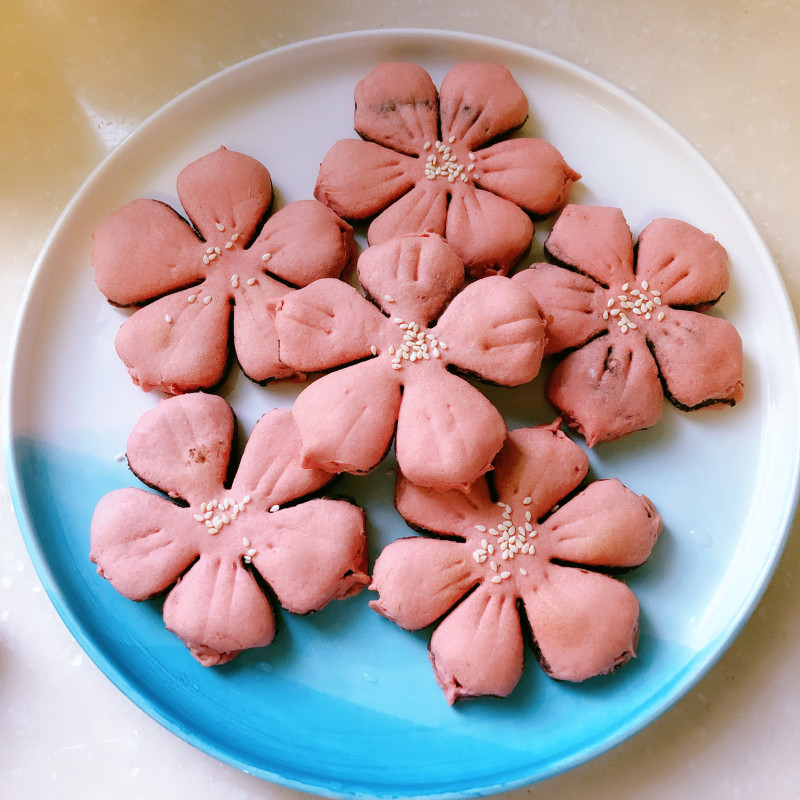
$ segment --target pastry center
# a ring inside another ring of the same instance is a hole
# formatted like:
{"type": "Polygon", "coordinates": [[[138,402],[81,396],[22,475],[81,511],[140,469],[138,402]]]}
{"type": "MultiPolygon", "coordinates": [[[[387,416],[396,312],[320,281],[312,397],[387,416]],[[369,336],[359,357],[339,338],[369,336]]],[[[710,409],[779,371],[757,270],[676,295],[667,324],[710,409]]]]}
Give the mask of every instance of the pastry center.
{"type": "MultiPolygon", "coordinates": [[[[490,578],[493,583],[501,583],[511,577],[515,569],[522,576],[529,575],[524,565],[525,559],[520,557],[535,555],[536,550],[533,540],[539,533],[534,529],[531,511],[527,509],[523,512],[524,522],[515,519],[511,506],[503,502],[498,502],[497,507],[502,509],[500,521],[494,526],[476,525],[475,529],[488,535],[480,541],[480,546],[473,551],[473,559],[479,564],[488,564],[489,569],[495,574],[490,578]]],[[[525,497],[522,502],[525,507],[531,503],[531,497],[525,497]]]]}
{"type": "Polygon", "coordinates": [[[638,328],[637,320],[643,319],[650,320],[654,318],[660,322],[665,318],[665,311],[658,307],[662,306],[661,291],[650,289],[647,280],[642,280],[640,287],[631,287],[630,283],[624,283],[621,288],[622,293],[608,299],[606,309],[603,313],[604,320],[614,319],[621,332],[626,334],[629,330],[638,328]]]}
{"type": "Polygon", "coordinates": [[[240,502],[228,497],[220,501],[216,499],[201,503],[199,512],[193,515],[195,520],[204,525],[209,534],[214,535],[236,520],[240,514],[244,512],[251,499],[248,494],[240,502]]]}
{"type": "MultiPolygon", "coordinates": [[[[447,350],[447,345],[434,334],[419,326],[416,322],[407,321],[395,316],[392,321],[404,332],[401,343],[398,347],[390,346],[389,353],[392,358],[392,369],[402,369],[404,364],[441,358],[441,351],[447,350]]],[[[377,352],[373,346],[373,353],[377,352]]]]}
{"type": "Polygon", "coordinates": [[[451,183],[460,180],[465,183],[479,176],[474,172],[475,166],[474,162],[476,158],[472,152],[468,153],[469,164],[460,163],[457,154],[452,151],[452,146],[457,139],[452,135],[446,143],[440,141],[432,142],[425,142],[423,149],[428,153],[426,157],[425,176],[428,180],[434,180],[441,177],[451,183]]]}

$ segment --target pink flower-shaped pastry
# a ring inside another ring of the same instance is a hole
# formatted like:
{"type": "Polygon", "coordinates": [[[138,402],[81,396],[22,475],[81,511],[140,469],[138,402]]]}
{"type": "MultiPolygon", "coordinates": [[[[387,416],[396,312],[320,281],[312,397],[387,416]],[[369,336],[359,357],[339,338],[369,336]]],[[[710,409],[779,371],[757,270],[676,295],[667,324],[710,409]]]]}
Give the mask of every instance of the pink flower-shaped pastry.
{"type": "Polygon", "coordinates": [[[298,201],[285,206],[263,224],[272,204],[272,184],[268,170],[254,158],[222,148],[188,165],[177,177],[177,194],[194,228],[165,203],[139,198],[116,211],[94,231],[93,265],[97,284],[104,295],[117,306],[142,306],[121,327],[114,343],[135,384],[147,391],[155,388],[174,394],[215,387],[225,376],[231,357],[229,340],[232,335],[236,358],[245,374],[257,382],[295,376],[278,358],[278,344],[269,301],[321,277],[338,277],[356,254],[352,228],[316,199],[298,201]]]}
{"type": "Polygon", "coordinates": [[[569,205],[563,210],[544,246],[557,264],[536,264],[514,276],[513,280],[525,286],[536,296],[547,316],[547,355],[567,351],[567,355],[556,365],[546,385],[546,395],[572,428],[579,430],[590,447],[654,425],[662,415],[664,394],[681,410],[734,405],[743,397],[743,356],[741,339],[731,322],[702,312],[719,299],[729,286],[726,250],[710,235],[683,221],[661,218],[644,227],[634,250],[631,232],[620,209],[569,205]]]}
{"type": "Polygon", "coordinates": [[[408,630],[418,630],[443,618],[430,637],[429,654],[436,679],[451,704],[463,696],[510,694],[523,671],[523,614],[528,622],[539,662],[547,674],[560,680],[579,681],[612,671],[636,654],[639,608],[635,595],[624,583],[601,572],[605,568],[631,568],[646,561],[661,530],[661,519],[647,498],[635,494],[617,480],[596,480],[560,507],[556,505],[579,487],[589,468],[586,454],[560,431],[558,421],[551,425],[511,431],[494,464],[494,500],[486,477],[479,479],[468,492],[436,492],[415,486],[399,473],[394,504],[410,526],[448,538],[408,537],[391,542],[376,559],[371,588],[380,595],[369,604],[374,610],[408,630]]]}
{"type": "Polygon", "coordinates": [[[470,275],[506,274],[529,248],[534,231],[529,215],[546,216],[566,201],[572,183],[580,178],[552,145],[542,140],[521,137],[497,141],[501,136],[522,126],[528,115],[528,103],[522,90],[505,67],[489,63],[465,63],[454,66],[444,78],[439,94],[426,70],[412,63],[382,63],[356,85],[354,128],[365,140],[339,140],[324,157],[314,195],[347,220],[361,220],[376,216],[368,227],[369,244],[378,244],[399,235],[429,231],[443,235],[461,257],[470,275]]]}
{"type": "Polygon", "coordinates": [[[276,631],[273,611],[257,580],[256,571],[271,588],[282,607],[301,615],[322,608],[328,601],[357,593],[368,581],[363,511],[347,501],[321,498],[295,502],[329,482],[331,475],[299,466],[299,439],[290,411],[274,410],[264,415],[254,427],[232,483],[227,482],[235,420],[229,405],[220,397],[198,393],[164,399],[136,424],[126,444],[130,469],[146,484],[158,488],[181,505],[145,489],[129,488],[115,490],[101,499],[94,513],[91,532],[91,559],[122,596],[139,601],[171,588],[162,607],[166,627],[178,636],[202,665],[223,664],[245,649],[269,645],[276,631]]]}
{"type": "Polygon", "coordinates": [[[349,285],[337,280],[322,280],[279,300],[275,319],[281,342],[281,360],[300,371],[316,371],[348,365],[311,383],[296,399],[292,410],[303,443],[303,464],[335,472],[366,473],[378,464],[389,449],[396,426],[396,457],[408,478],[422,485],[440,489],[465,488],[488,469],[504,440],[507,428],[500,414],[483,394],[448,368],[503,386],[515,386],[531,380],[538,374],[544,349],[544,324],[538,304],[529,292],[501,275],[484,278],[464,288],[464,264],[443,239],[435,234],[409,235],[367,249],[358,260],[358,273],[362,286],[375,305],[349,285]]]}

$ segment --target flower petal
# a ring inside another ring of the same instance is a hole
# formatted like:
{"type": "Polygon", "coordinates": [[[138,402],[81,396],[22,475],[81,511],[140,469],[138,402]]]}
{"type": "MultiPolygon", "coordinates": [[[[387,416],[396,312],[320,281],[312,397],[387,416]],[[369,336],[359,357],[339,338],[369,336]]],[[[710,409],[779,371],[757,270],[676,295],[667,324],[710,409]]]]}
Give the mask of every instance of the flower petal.
{"type": "Polygon", "coordinates": [[[421,153],[426,142],[433,143],[438,134],[438,100],[436,88],[427,72],[420,66],[406,62],[386,62],[379,65],[356,85],[354,95],[355,103],[354,126],[357,132],[367,140],[373,141],[407,154],[421,153]]]}
{"type": "Polygon", "coordinates": [[[556,222],[545,243],[545,250],[560,263],[587,275],[606,287],[620,285],[633,277],[633,245],[631,232],[620,209],[600,206],[580,206],[572,204],[566,206],[556,222]]]}
{"type": "Polygon", "coordinates": [[[601,336],[568,355],[555,367],[548,380],[545,391],[547,398],[564,416],[566,421],[584,437],[588,446],[592,447],[600,441],[608,441],[651,426],[660,418],[663,408],[663,394],[656,365],[642,338],[628,334],[601,336]]]}
{"type": "Polygon", "coordinates": [[[418,630],[434,622],[455,605],[479,581],[470,566],[472,559],[464,559],[464,543],[418,537],[397,539],[386,546],[375,562],[370,590],[378,592],[379,598],[370,602],[370,608],[407,630],[418,630]]]}
{"type": "Polygon", "coordinates": [[[425,328],[441,314],[442,310],[464,285],[464,269],[462,261],[440,236],[429,234],[398,237],[366,249],[358,259],[358,276],[363,288],[390,316],[416,322],[425,328]]]}
{"type": "Polygon", "coordinates": [[[547,579],[533,591],[523,592],[522,598],[540,656],[540,663],[547,674],[559,680],[578,681],[611,672],[634,656],[638,635],[639,604],[633,592],[623,583],[607,576],[570,567],[560,567],[552,564],[547,567],[547,579]]]}
{"type": "Polygon", "coordinates": [[[662,323],[648,326],[647,333],[668,397],[675,405],[686,410],[705,406],[732,405],[742,400],[744,390],[742,341],[734,326],[726,320],[699,312],[668,309],[662,323]]]}
{"type": "Polygon", "coordinates": [[[464,262],[465,268],[471,277],[482,277],[492,274],[506,275],[529,248],[533,237],[533,225],[529,217],[514,204],[489,192],[455,184],[448,211],[445,237],[464,262]]]}
{"type": "Polygon", "coordinates": [[[326,154],[321,165],[314,193],[314,197],[327,205],[341,217],[351,220],[361,220],[375,215],[412,188],[420,171],[418,160],[391,150],[375,143],[352,139],[337,141],[326,154]]]}
{"type": "Polygon", "coordinates": [[[235,308],[233,320],[233,334],[237,359],[243,371],[251,380],[262,383],[274,379],[289,379],[298,377],[297,371],[283,363],[280,358],[279,338],[275,323],[275,310],[272,301],[292,291],[289,287],[267,276],[263,276],[245,290],[235,294],[235,308]]]}
{"type": "Polygon", "coordinates": [[[539,372],[545,344],[545,324],[539,305],[531,293],[508,278],[494,275],[477,281],[458,294],[442,316],[436,327],[437,335],[448,345],[447,358],[456,367],[489,382],[505,386],[515,386],[531,381],[539,372]]]}
{"type": "Polygon", "coordinates": [[[181,639],[196,659],[206,667],[228,662],[243,650],[270,644],[275,632],[274,615],[268,601],[252,576],[237,561],[216,557],[204,556],[190,569],[166,598],[163,609],[164,619],[167,628],[181,639]]]}
{"type": "Polygon", "coordinates": [[[201,242],[186,221],[168,206],[154,200],[140,199],[130,202],[112,214],[93,231],[94,246],[91,258],[97,284],[101,292],[113,303],[120,306],[138,305],[174,290],[195,284],[204,278],[207,268],[203,263],[201,242]]]}
{"type": "Polygon", "coordinates": [[[506,594],[479,588],[454,609],[435,630],[431,638],[429,652],[436,679],[444,691],[447,701],[451,705],[461,697],[486,695],[507,696],[517,684],[523,672],[523,642],[519,615],[514,598],[506,594]]]}
{"type": "Polygon", "coordinates": [[[583,450],[560,430],[560,419],[551,424],[511,430],[503,447],[494,462],[494,481],[498,497],[507,504],[517,503],[530,498],[524,505],[530,509],[535,520],[541,517],[580,485],[588,472],[589,462],[583,450]]]}
{"type": "Polygon", "coordinates": [[[663,302],[670,305],[701,307],[714,303],[729,287],[729,275],[727,253],[714,237],[683,221],[663,218],[649,223],[639,236],[637,251],[637,277],[648,282],[650,290],[655,289],[661,292],[663,302]]]}
{"type": "Polygon", "coordinates": [[[180,200],[189,217],[207,242],[223,245],[235,231],[246,244],[252,240],[272,204],[272,187],[270,173],[260,162],[246,155],[221,147],[217,150],[191,163],[180,172],[177,179],[177,189],[180,200]]]}
{"type": "Polygon", "coordinates": [[[662,522],[651,501],[645,495],[639,496],[615,479],[595,481],[551,516],[540,528],[540,533],[547,532],[553,558],[589,566],[608,567],[635,567],[645,562],[649,556],[662,528],[662,522]]]}
{"type": "Polygon", "coordinates": [[[521,126],[528,117],[528,102],[523,92],[507,68],[495,63],[462,63],[453,67],[443,79],[440,89],[440,110],[442,138],[445,142],[452,136],[469,148],[476,148],[497,137],[521,126]]]}
{"type": "Polygon", "coordinates": [[[390,446],[401,402],[400,383],[396,373],[379,360],[370,359],[324,376],[304,389],[295,400],[293,412],[303,443],[303,466],[318,467],[335,473],[344,472],[359,474],[371,471],[384,457],[390,446]]]}
{"type": "Polygon", "coordinates": [[[256,551],[251,562],[275,592],[282,606],[293,613],[304,614],[320,609],[333,599],[341,599],[357,594],[369,581],[363,510],[345,500],[315,499],[290,508],[280,510],[269,515],[268,529],[257,538],[251,537],[251,543],[256,551]]]}
{"type": "Polygon", "coordinates": [[[116,351],[128,370],[134,383],[146,391],[159,389],[169,394],[180,394],[214,387],[222,380],[229,366],[229,325],[231,306],[227,297],[208,291],[203,286],[166,296],[136,311],[120,328],[115,339],[116,351]]]}
{"type": "Polygon", "coordinates": [[[337,279],[321,279],[298,291],[289,293],[277,301],[275,322],[280,342],[280,359],[287,365],[303,371],[316,371],[342,365],[369,356],[371,345],[378,345],[382,340],[386,318],[353,287],[337,279]]]}
{"type": "Polygon", "coordinates": [[[127,488],[113,491],[102,498],[95,509],[91,526],[91,543],[90,560],[97,565],[99,574],[110,581],[118,592],[129,599],[139,601],[165,590],[176,581],[198,555],[197,540],[187,528],[186,511],[156,494],[139,489],[127,488]]]}
{"type": "Polygon", "coordinates": [[[422,234],[428,232],[444,235],[447,215],[447,192],[436,182],[431,183],[426,180],[418,184],[409,192],[391,204],[370,223],[368,231],[368,241],[370,245],[382,244],[394,238],[411,234],[422,234]]]}
{"type": "Polygon", "coordinates": [[[229,405],[218,396],[196,393],[161,400],[155,407],[143,415],[132,430],[127,442],[127,457],[130,468],[144,483],[160,489],[171,497],[183,499],[194,505],[218,494],[225,481],[230,457],[234,424],[233,413],[229,405]]]}
{"type": "Polygon", "coordinates": [[[480,478],[472,485],[467,493],[458,490],[438,491],[413,484],[399,471],[395,485],[395,508],[411,527],[448,535],[465,536],[465,530],[485,521],[487,515],[494,512],[493,504],[486,479],[480,478]]]}
{"type": "Polygon", "coordinates": [[[464,380],[442,369],[430,370],[427,366],[409,367],[397,425],[396,452],[399,467],[407,478],[418,485],[443,490],[458,488],[466,491],[475,480],[491,468],[492,460],[501,447],[506,434],[506,425],[496,408],[476,389],[464,380]]]}
{"type": "Polygon", "coordinates": [[[253,507],[266,511],[274,505],[295,500],[321,488],[331,481],[333,476],[324,470],[303,468],[301,464],[302,450],[300,435],[291,411],[287,409],[273,409],[262,416],[255,425],[249,437],[231,488],[232,495],[238,497],[250,496],[253,507]]]}
{"type": "Polygon", "coordinates": [[[512,202],[532,214],[542,217],[562,206],[567,200],[572,183],[579,180],[581,176],[569,167],[558,150],[549,143],[539,139],[519,138],[500,142],[475,153],[475,167],[480,177],[479,182],[482,187],[512,202]]]}
{"type": "Polygon", "coordinates": [[[294,286],[304,286],[319,278],[338,278],[351,261],[355,259],[356,250],[352,227],[342,220],[327,206],[317,200],[308,199],[294,202],[282,208],[269,219],[251,249],[259,259],[265,254],[269,253],[268,261],[259,263],[271,273],[294,286]]]}
{"type": "Polygon", "coordinates": [[[535,296],[547,318],[545,355],[550,355],[566,349],[572,349],[584,344],[607,329],[608,325],[601,316],[606,308],[605,293],[595,281],[576,272],[546,263],[539,263],[517,273],[511,279],[524,286],[535,296]]]}

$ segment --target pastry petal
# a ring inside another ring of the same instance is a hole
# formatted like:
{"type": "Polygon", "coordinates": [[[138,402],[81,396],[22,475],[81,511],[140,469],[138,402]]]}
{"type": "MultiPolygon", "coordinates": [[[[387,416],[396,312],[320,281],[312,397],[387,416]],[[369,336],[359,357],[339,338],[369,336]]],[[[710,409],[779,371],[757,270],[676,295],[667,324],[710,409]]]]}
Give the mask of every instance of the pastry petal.
{"type": "Polygon", "coordinates": [[[594,206],[580,206],[569,203],[561,213],[545,243],[545,249],[557,261],[590,277],[606,287],[620,285],[632,277],[634,260],[632,236],[622,211],[617,208],[594,206]]]}
{"type": "Polygon", "coordinates": [[[539,373],[545,344],[544,319],[539,304],[530,292],[506,277],[492,276],[473,283],[458,294],[442,316],[435,329],[437,336],[447,344],[446,359],[459,369],[493,383],[505,386],[516,386],[530,381],[539,373]]]}
{"type": "Polygon", "coordinates": [[[656,365],[642,338],[630,332],[599,337],[566,356],[553,370],[546,385],[545,395],[563,415],[568,424],[579,431],[590,448],[601,441],[611,440],[651,426],[659,419],[663,409],[663,393],[656,365]]]}
{"type": "Polygon", "coordinates": [[[611,672],[634,656],[638,637],[638,622],[639,604],[633,592],[622,582],[600,574],[574,568],[550,564],[546,570],[547,579],[531,591],[522,590],[522,598],[544,671],[555,679],[577,681],[611,672]]]}
{"type": "Polygon", "coordinates": [[[609,567],[635,567],[645,562],[649,556],[662,528],[662,522],[651,501],[645,496],[639,496],[615,479],[594,482],[559,509],[540,526],[540,535],[546,532],[551,557],[588,566],[609,567]]]}
{"type": "Polygon", "coordinates": [[[379,593],[378,599],[370,601],[370,608],[407,630],[418,630],[434,622],[454,606],[479,581],[470,566],[471,560],[464,559],[464,543],[443,540],[415,537],[398,539],[385,547],[375,562],[370,589],[379,593]]]}
{"type": "Polygon", "coordinates": [[[349,139],[337,141],[325,156],[320,168],[314,194],[315,198],[329,206],[337,215],[350,220],[362,220],[377,214],[412,188],[420,171],[417,160],[374,143],[360,140],[349,139]]]}
{"type": "Polygon", "coordinates": [[[562,206],[567,200],[572,183],[579,180],[581,176],[569,167],[558,150],[543,139],[519,138],[502,141],[475,153],[475,169],[479,175],[479,182],[482,187],[510,201],[536,216],[544,216],[562,206]]]}
{"type": "Polygon", "coordinates": [[[101,292],[113,303],[120,306],[138,305],[173,291],[198,283],[206,276],[207,268],[202,262],[203,245],[187,222],[168,206],[155,200],[139,199],[130,202],[112,214],[93,231],[94,246],[91,258],[97,284],[101,292]]]}
{"type": "Polygon", "coordinates": [[[726,250],[714,237],[683,221],[661,218],[649,223],[639,236],[637,248],[637,278],[648,282],[648,291],[656,290],[661,292],[661,300],[669,305],[700,307],[714,303],[729,287],[728,260],[726,250]]]}
{"type": "Polygon", "coordinates": [[[487,515],[494,513],[493,505],[486,479],[481,477],[472,485],[467,493],[458,490],[440,491],[422,487],[411,482],[399,471],[395,483],[395,505],[397,510],[409,525],[415,528],[443,534],[465,537],[465,530],[485,522],[487,515]]]}
{"type": "Polygon", "coordinates": [[[104,496],[97,505],[92,519],[90,560],[97,565],[99,574],[109,580],[118,592],[129,599],[139,601],[165,590],[176,581],[198,555],[197,542],[192,530],[187,530],[186,511],[160,496],[140,489],[127,488],[116,490],[104,496]]]}
{"type": "Polygon", "coordinates": [[[530,498],[523,506],[529,508],[535,521],[551,510],[559,502],[578,487],[588,473],[589,461],[583,450],[560,430],[560,419],[551,424],[510,431],[503,447],[494,462],[494,481],[498,497],[507,504],[518,503],[530,498]]]}
{"type": "Polygon", "coordinates": [[[302,445],[299,433],[291,411],[287,409],[273,409],[262,416],[255,425],[249,437],[230,491],[237,499],[250,495],[253,508],[266,511],[274,505],[298,499],[321,488],[331,481],[332,475],[324,470],[301,467],[302,445]]]}
{"type": "Polygon", "coordinates": [[[269,219],[251,248],[267,271],[294,286],[305,286],[319,278],[338,278],[355,256],[355,244],[352,227],[342,220],[327,206],[317,200],[308,199],[294,202],[282,208],[269,219]],[[267,261],[263,261],[263,256],[268,254],[267,261]]]}
{"type": "Polygon", "coordinates": [[[477,148],[503,134],[520,127],[528,117],[528,102],[523,92],[507,68],[495,63],[462,63],[453,67],[442,81],[439,98],[442,140],[446,142],[452,136],[461,144],[470,149],[477,148]]]}
{"type": "Polygon", "coordinates": [[[223,378],[229,366],[229,326],[231,307],[228,297],[206,291],[202,286],[166,296],[136,311],[120,328],[115,339],[116,352],[124,363],[134,383],[146,391],[159,389],[169,394],[179,394],[215,387],[223,378]],[[203,302],[206,297],[212,298],[208,303],[203,302]],[[188,303],[189,297],[196,299],[188,303]]]}
{"type": "Polygon", "coordinates": [[[506,275],[529,248],[533,237],[533,225],[528,215],[511,202],[489,192],[455,183],[448,211],[445,237],[461,258],[469,275],[473,277],[482,277],[492,274],[506,275]]]}
{"type": "Polygon", "coordinates": [[[127,441],[127,458],[130,468],[144,483],[158,488],[173,498],[181,498],[193,505],[217,496],[226,479],[231,451],[234,423],[233,413],[229,405],[220,397],[200,392],[164,399],[142,416],[133,429],[127,441]]]}
{"type": "Polygon", "coordinates": [[[479,588],[458,605],[442,622],[433,633],[429,648],[430,657],[436,679],[444,691],[448,703],[452,704],[461,697],[485,695],[507,696],[518,683],[523,671],[523,642],[519,615],[514,597],[507,594],[479,588]]]}
{"type": "Polygon", "coordinates": [[[245,291],[235,293],[235,308],[233,318],[233,333],[236,355],[243,372],[252,380],[262,383],[269,380],[299,377],[297,371],[281,362],[278,333],[276,328],[274,300],[292,291],[289,287],[267,276],[262,276],[245,291]]]}
{"type": "Polygon", "coordinates": [[[380,343],[386,318],[352,286],[335,279],[321,279],[300,290],[287,294],[276,302],[276,326],[280,342],[280,359],[287,365],[303,371],[316,371],[342,365],[369,356],[371,345],[380,343]]]}
{"type": "Polygon", "coordinates": [[[519,272],[511,279],[524,286],[535,296],[547,318],[545,355],[550,355],[564,350],[577,348],[608,329],[602,316],[605,306],[605,293],[595,281],[581,274],[551,264],[539,263],[519,272]]]}
{"type": "Polygon", "coordinates": [[[426,142],[433,143],[438,134],[438,101],[436,88],[427,72],[420,66],[406,62],[386,62],[379,65],[356,85],[354,95],[355,103],[354,126],[356,131],[366,139],[407,154],[421,153],[426,142]]]}
{"type": "Polygon", "coordinates": [[[703,313],[668,308],[664,320],[659,323],[648,326],[647,336],[654,353],[669,399],[678,406],[687,410],[710,405],[733,405],[742,399],[744,390],[742,341],[734,326],[726,320],[703,313]]]}
{"type": "Polygon", "coordinates": [[[251,242],[272,204],[272,187],[270,173],[261,163],[247,155],[221,148],[191,163],[180,172],[177,179],[177,189],[180,200],[189,217],[208,244],[222,247],[235,232],[244,243],[251,242]]]}
{"type": "Polygon", "coordinates": [[[439,183],[426,181],[417,184],[413,189],[392,203],[370,223],[368,231],[368,241],[370,245],[378,245],[397,237],[411,234],[434,233],[444,236],[447,216],[447,193],[439,183]]]}
{"type": "Polygon", "coordinates": [[[164,619],[167,628],[181,639],[196,659],[205,666],[213,666],[230,660],[243,650],[270,644],[275,634],[274,614],[267,600],[251,574],[236,560],[210,556],[204,556],[188,571],[166,598],[163,609],[164,619]]]}
{"type": "Polygon", "coordinates": [[[363,510],[345,500],[316,499],[269,514],[268,530],[251,536],[253,548],[252,563],[273,589],[283,607],[294,613],[303,614],[320,609],[331,600],[349,597],[360,591],[369,581],[363,510]]]}
{"type": "Polygon", "coordinates": [[[359,474],[371,471],[384,457],[390,446],[401,403],[400,383],[396,373],[379,360],[371,359],[324,376],[304,389],[296,399],[292,411],[303,445],[303,466],[321,468],[333,473],[345,472],[359,474]]]}
{"type": "Polygon", "coordinates": [[[465,381],[441,369],[432,370],[432,364],[409,365],[397,426],[396,451],[399,467],[409,481],[442,491],[455,488],[466,491],[475,480],[491,468],[492,460],[501,447],[506,434],[506,426],[499,412],[480,392],[465,381]]]}
{"type": "Polygon", "coordinates": [[[398,237],[366,249],[358,259],[358,276],[363,288],[384,310],[390,316],[416,322],[425,328],[440,315],[442,311],[464,284],[464,269],[462,261],[439,235],[423,234],[398,237]]]}

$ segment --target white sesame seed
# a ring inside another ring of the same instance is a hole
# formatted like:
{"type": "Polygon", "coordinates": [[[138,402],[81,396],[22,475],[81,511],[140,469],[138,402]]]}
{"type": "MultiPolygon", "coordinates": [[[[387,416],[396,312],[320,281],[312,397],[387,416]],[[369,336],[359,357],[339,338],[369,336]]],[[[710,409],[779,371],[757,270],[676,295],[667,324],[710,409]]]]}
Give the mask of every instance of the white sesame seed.
{"type": "Polygon", "coordinates": [[[250,541],[247,537],[243,537],[242,539],[242,543],[244,547],[249,547],[250,545],[250,541]]]}
{"type": "Polygon", "coordinates": [[[394,298],[390,295],[386,294],[385,296],[384,294],[384,300],[391,303],[395,302],[394,298]]]}
{"type": "Polygon", "coordinates": [[[644,289],[646,291],[648,288],[648,282],[645,280],[644,279],[641,283],[642,289],[644,289]]]}
{"type": "Polygon", "coordinates": [[[203,259],[203,263],[207,265],[208,264],[210,263],[210,260],[208,255],[204,255],[202,261],[203,259]]]}
{"type": "Polygon", "coordinates": [[[657,297],[661,296],[661,292],[658,290],[654,289],[650,291],[652,292],[650,293],[654,296],[652,297],[657,297]]]}
{"type": "Polygon", "coordinates": [[[202,514],[195,514],[193,518],[199,522],[204,522],[204,515],[202,514]]]}
{"type": "Polygon", "coordinates": [[[172,323],[172,318],[169,314],[165,314],[165,320],[168,324],[172,323]]]}
{"type": "Polygon", "coordinates": [[[255,284],[256,282],[256,278],[254,277],[252,277],[247,280],[247,285],[251,286],[255,284]]]}
{"type": "Polygon", "coordinates": [[[203,303],[207,305],[212,301],[212,296],[210,295],[204,296],[203,303]]]}
{"type": "Polygon", "coordinates": [[[498,567],[495,561],[491,561],[490,564],[490,566],[493,571],[497,571],[498,567]]]}
{"type": "Polygon", "coordinates": [[[475,525],[476,530],[477,530],[480,532],[484,532],[487,530],[486,526],[482,525],[475,525]]]}
{"type": "Polygon", "coordinates": [[[375,345],[371,345],[370,350],[373,355],[377,355],[377,348],[375,345]]]}
{"type": "Polygon", "coordinates": [[[252,560],[249,556],[245,555],[243,558],[243,561],[248,564],[252,562],[252,560]]]}
{"type": "Polygon", "coordinates": [[[476,157],[474,153],[469,153],[468,156],[470,161],[475,161],[476,159],[476,157]]]}
{"type": "Polygon", "coordinates": [[[431,146],[431,142],[430,141],[426,141],[423,146],[424,151],[425,150],[429,150],[431,146]]]}
{"type": "Polygon", "coordinates": [[[233,233],[230,238],[232,242],[235,242],[239,237],[239,233],[233,233]]]}
{"type": "Polygon", "coordinates": [[[531,497],[525,497],[522,502],[524,506],[525,505],[529,505],[532,501],[531,497]]]}
{"type": "Polygon", "coordinates": [[[248,495],[247,495],[243,498],[242,502],[245,504],[249,503],[251,501],[251,497],[248,495]]]}
{"type": "Polygon", "coordinates": [[[450,136],[448,140],[449,143],[454,143],[456,138],[455,136],[450,136]]]}
{"type": "Polygon", "coordinates": [[[393,369],[398,370],[402,368],[401,364],[398,363],[394,363],[391,365],[393,369]]]}
{"type": "Polygon", "coordinates": [[[233,243],[232,241],[228,241],[227,243],[226,241],[225,247],[226,249],[230,249],[233,247],[233,243]]]}
{"type": "Polygon", "coordinates": [[[192,294],[187,297],[187,302],[190,303],[194,303],[197,298],[196,294],[192,294]]]}
{"type": "Polygon", "coordinates": [[[662,303],[660,296],[654,296],[653,301],[655,305],[661,305],[662,303]]]}
{"type": "Polygon", "coordinates": [[[222,232],[225,230],[225,226],[221,223],[216,221],[215,225],[218,231],[222,232]]]}
{"type": "Polygon", "coordinates": [[[528,575],[528,573],[524,568],[520,568],[519,572],[520,572],[521,575],[526,576],[528,575]]]}
{"type": "Polygon", "coordinates": [[[629,287],[629,282],[628,284],[627,282],[622,285],[622,291],[628,291],[629,287]]]}
{"type": "Polygon", "coordinates": [[[657,315],[657,320],[662,322],[665,317],[665,313],[666,312],[662,311],[657,315]]]}
{"type": "Polygon", "coordinates": [[[269,512],[272,513],[273,513],[279,510],[281,508],[280,507],[277,503],[269,508],[269,512]]]}
{"type": "Polygon", "coordinates": [[[503,579],[498,575],[496,575],[491,578],[491,582],[496,583],[500,583],[503,579]]]}
{"type": "Polygon", "coordinates": [[[271,258],[272,254],[268,252],[269,253],[264,253],[261,257],[262,262],[267,262],[271,258]]]}

